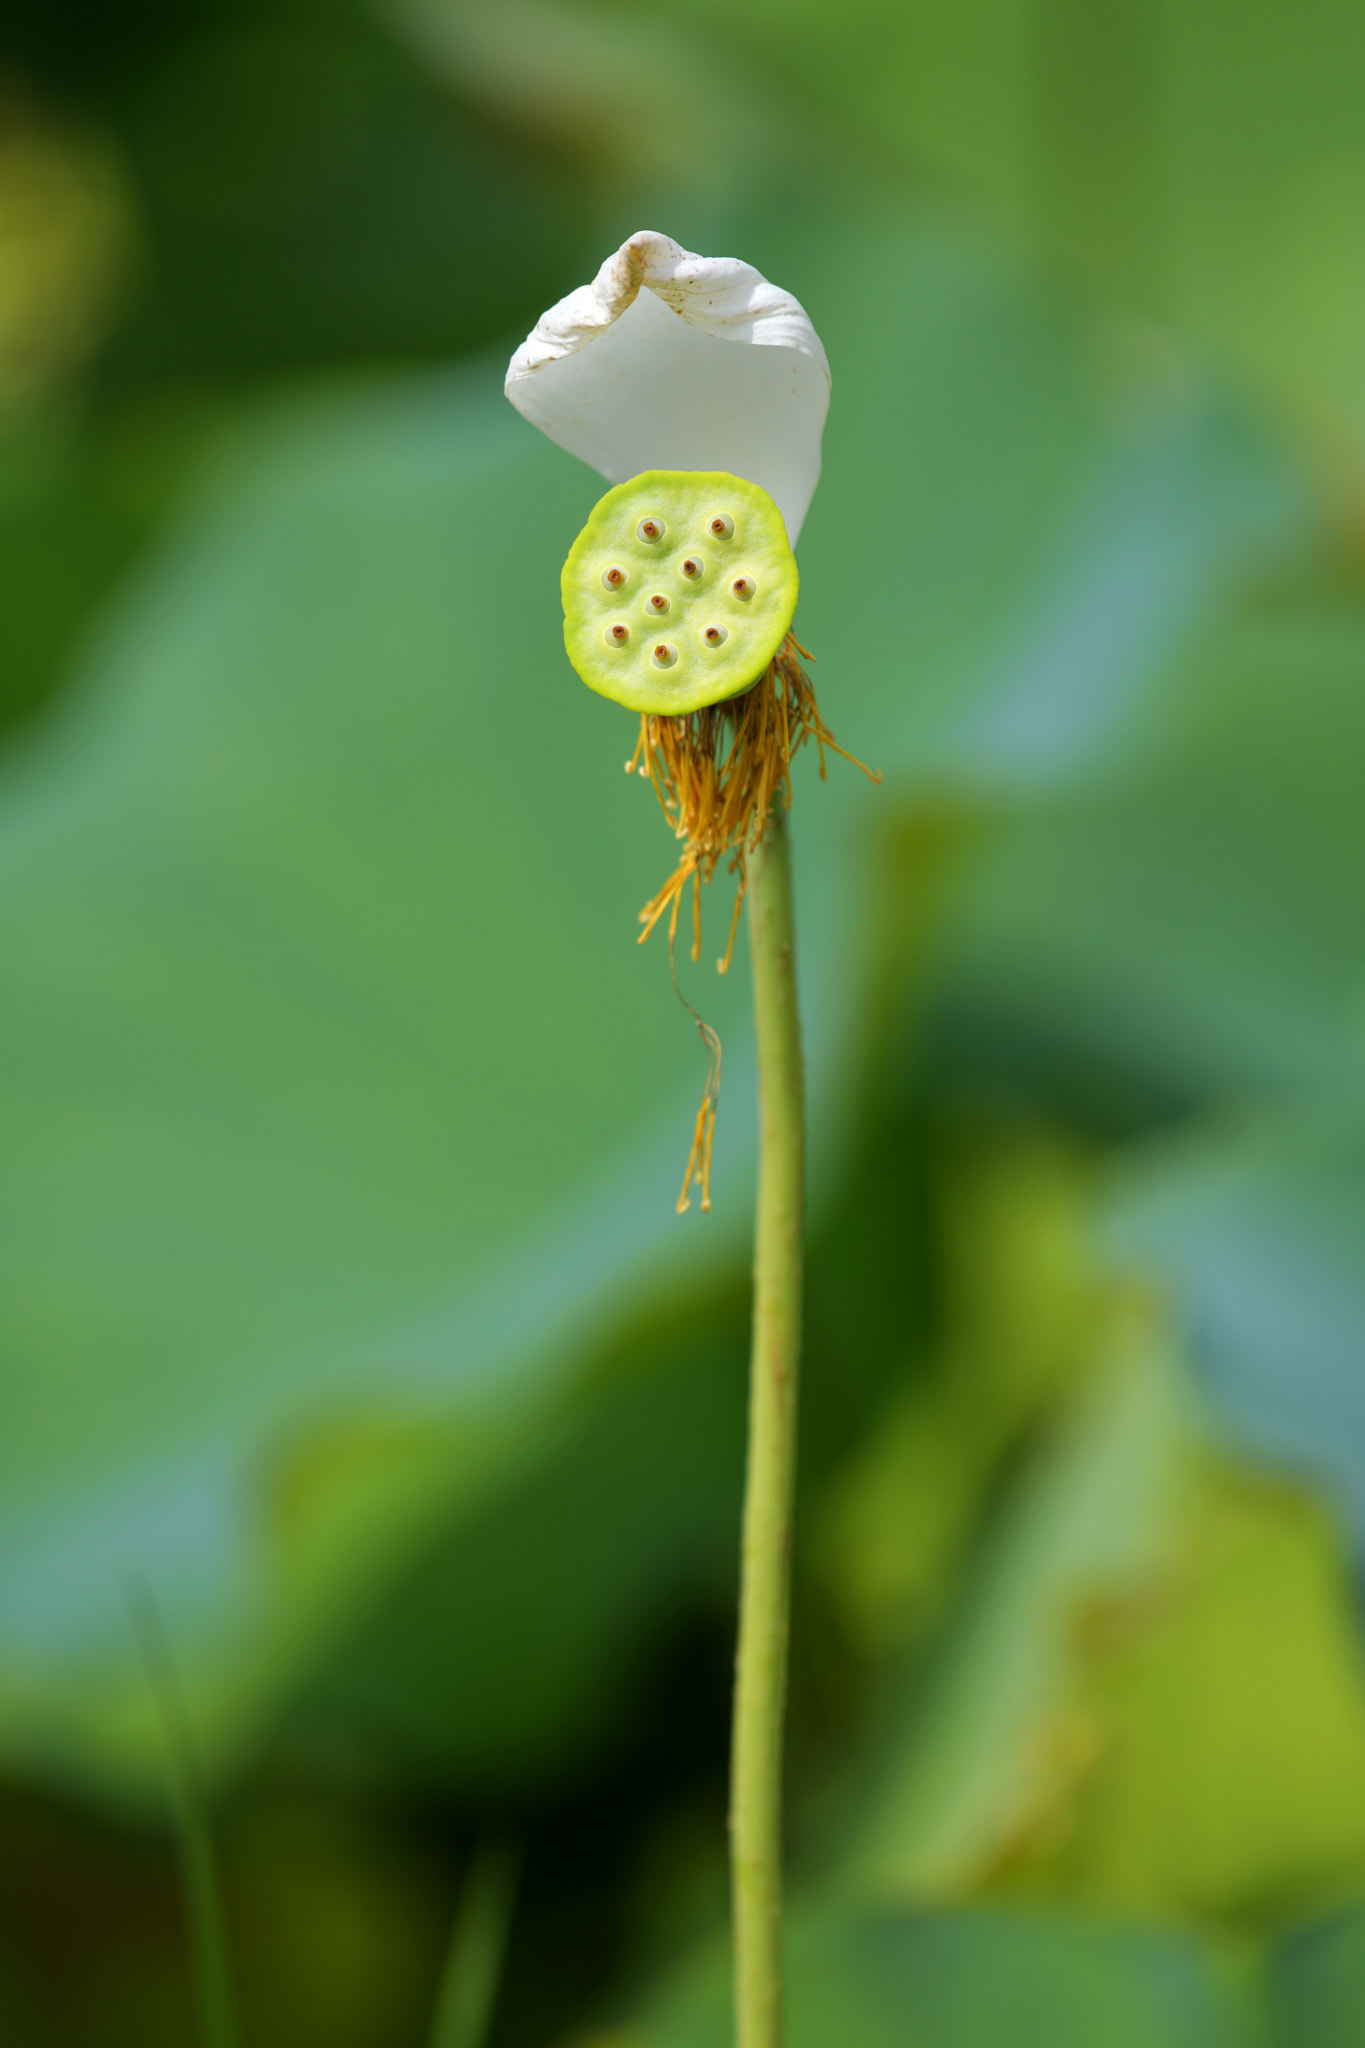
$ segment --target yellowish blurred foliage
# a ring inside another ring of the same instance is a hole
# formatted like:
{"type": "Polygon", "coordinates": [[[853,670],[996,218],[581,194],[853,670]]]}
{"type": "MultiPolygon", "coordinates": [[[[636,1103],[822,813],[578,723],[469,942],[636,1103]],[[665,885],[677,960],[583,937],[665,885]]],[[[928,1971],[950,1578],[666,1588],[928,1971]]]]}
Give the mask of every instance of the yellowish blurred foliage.
{"type": "Polygon", "coordinates": [[[113,147],[94,135],[48,124],[30,105],[0,96],[0,407],[41,393],[83,365],[105,339],[129,282],[136,242],[131,202],[113,147]]]}

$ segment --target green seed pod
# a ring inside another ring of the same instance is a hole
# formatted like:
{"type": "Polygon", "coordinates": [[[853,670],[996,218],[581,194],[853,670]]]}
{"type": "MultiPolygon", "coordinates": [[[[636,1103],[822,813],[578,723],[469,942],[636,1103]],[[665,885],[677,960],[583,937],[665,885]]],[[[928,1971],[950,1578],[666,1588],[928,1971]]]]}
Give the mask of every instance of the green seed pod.
{"type": "Polygon", "coordinates": [[[800,582],[781,513],[761,487],[724,472],[650,470],[612,489],[600,500],[570,551],[561,576],[566,646],[572,664],[589,687],[631,709],[658,715],[682,715],[738,694],[758,680],[782,644],[794,612],[800,582]]]}

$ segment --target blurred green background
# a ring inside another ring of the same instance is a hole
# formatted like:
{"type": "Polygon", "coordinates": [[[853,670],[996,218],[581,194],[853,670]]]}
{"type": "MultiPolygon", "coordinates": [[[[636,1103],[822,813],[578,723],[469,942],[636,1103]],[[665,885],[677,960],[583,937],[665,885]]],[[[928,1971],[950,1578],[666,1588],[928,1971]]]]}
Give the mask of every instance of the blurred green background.
{"type": "MultiPolygon", "coordinates": [[[[504,362],[538,315],[639,226],[752,261],[809,307],[835,372],[823,481],[803,536],[801,632],[838,737],[886,777],[799,774],[795,823],[814,1136],[791,1767],[792,2048],[1355,2048],[1365,2034],[1365,347],[1365,12],[1343,0],[697,0],[680,12],[574,0],[8,0],[0,37],[0,2038],[15,2048],[178,2048],[201,2037],[172,1813],[174,1687],[191,1727],[217,1850],[243,2048],[477,2048],[460,2015],[507,1937],[487,2048],[722,2048],[726,2027],[724,1805],[742,1429],[753,1124],[744,973],[683,972],[727,1046],[714,1213],[672,1214],[703,1057],[634,913],[667,872],[671,844],[645,791],[621,775],[631,720],[576,684],[559,642],[558,565],[602,485],[505,405],[504,362]]],[[[706,952],[719,951],[730,905],[715,889],[706,952]]]]}

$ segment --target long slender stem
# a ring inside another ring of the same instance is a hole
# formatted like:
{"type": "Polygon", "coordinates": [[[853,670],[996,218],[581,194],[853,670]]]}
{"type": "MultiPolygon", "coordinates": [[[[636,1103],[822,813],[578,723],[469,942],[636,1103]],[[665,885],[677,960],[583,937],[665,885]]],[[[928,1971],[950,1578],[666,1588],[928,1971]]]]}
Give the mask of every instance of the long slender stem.
{"type": "Polygon", "coordinates": [[[804,1136],[804,1089],[794,962],[790,853],[786,818],[779,812],[750,862],[748,902],[756,1019],[760,1128],[749,1424],[731,1782],[731,1847],[737,2048],[779,2048],[782,2037],[782,1817],[783,1733],[788,1658],[791,1527],[801,1310],[804,1136]]]}
{"type": "Polygon", "coordinates": [[[456,1910],[428,2048],[484,2048],[492,2024],[511,1926],[522,1857],[520,1844],[496,1837],[483,1841],[474,1852],[456,1910]]]}
{"type": "Polygon", "coordinates": [[[189,1721],[169,1645],[153,1595],[142,1581],[131,1579],[124,1584],[130,1618],[140,1646],[161,1727],[168,1787],[179,1850],[192,1940],[204,2048],[239,2048],[240,2041],[217,1870],[189,1721]]]}

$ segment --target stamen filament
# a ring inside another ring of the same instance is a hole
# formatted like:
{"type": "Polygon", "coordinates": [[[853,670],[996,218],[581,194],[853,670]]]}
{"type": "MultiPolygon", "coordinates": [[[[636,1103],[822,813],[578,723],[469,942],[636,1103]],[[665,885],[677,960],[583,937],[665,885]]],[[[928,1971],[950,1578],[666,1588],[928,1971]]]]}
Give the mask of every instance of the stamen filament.
{"type": "MultiPolygon", "coordinates": [[[[640,914],[642,945],[667,913],[671,963],[687,883],[693,890],[693,961],[701,957],[701,884],[709,883],[722,859],[736,878],[736,892],[726,949],[716,966],[722,975],[729,970],[748,882],[748,861],[770,830],[776,802],[791,806],[791,759],[812,739],[817,745],[822,780],[826,773],[825,749],[829,748],[879,783],[882,777],[838,745],[820,715],[812,684],[799,658],[814,659],[789,633],[761,678],[742,695],[682,716],[642,714],[639,740],[628,769],[646,774],[682,849],[676,868],[640,914]]],[[[689,1207],[692,1185],[700,1185],[703,1211],[710,1208],[710,1166],[720,1074],[720,1042],[713,1029],[692,1011],[708,1051],[707,1075],[678,1204],[680,1214],[689,1207]]]]}

